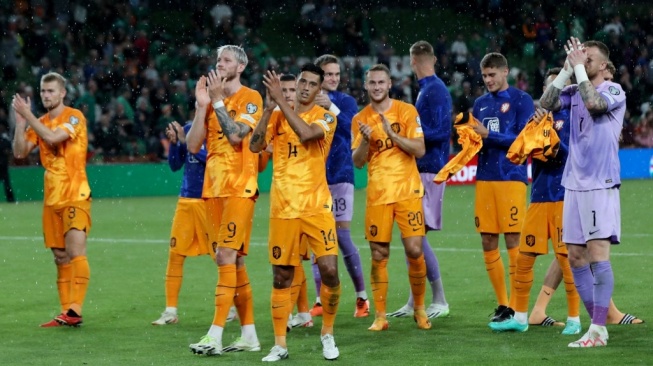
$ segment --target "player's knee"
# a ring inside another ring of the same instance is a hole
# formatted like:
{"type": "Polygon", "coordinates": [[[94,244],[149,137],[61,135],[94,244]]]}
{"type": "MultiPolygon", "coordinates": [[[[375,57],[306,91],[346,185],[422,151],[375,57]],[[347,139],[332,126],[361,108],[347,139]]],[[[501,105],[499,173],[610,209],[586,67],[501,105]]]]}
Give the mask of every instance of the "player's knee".
{"type": "Polygon", "coordinates": [[[59,249],[53,249],[52,252],[53,252],[54,260],[55,264],[58,265],[68,264],[70,262],[71,258],[65,250],[59,249]]]}

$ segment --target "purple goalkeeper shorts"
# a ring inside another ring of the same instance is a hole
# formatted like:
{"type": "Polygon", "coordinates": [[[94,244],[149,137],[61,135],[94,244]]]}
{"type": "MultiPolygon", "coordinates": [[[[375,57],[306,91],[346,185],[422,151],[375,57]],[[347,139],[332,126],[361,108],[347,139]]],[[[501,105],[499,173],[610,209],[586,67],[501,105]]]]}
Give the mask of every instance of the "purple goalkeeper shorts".
{"type": "Polygon", "coordinates": [[[331,193],[333,202],[332,212],[336,222],[351,222],[353,215],[354,189],[354,185],[350,183],[339,183],[337,184],[329,185],[329,189],[331,193]]]}
{"type": "Polygon", "coordinates": [[[619,188],[611,188],[586,191],[581,191],[565,190],[563,210],[563,242],[570,244],[585,244],[590,240],[605,239],[609,240],[612,244],[618,244],[620,240],[621,223],[619,188]]]}
{"type": "Polygon", "coordinates": [[[442,205],[446,183],[438,184],[434,183],[433,180],[437,174],[429,173],[420,173],[421,180],[424,188],[425,193],[422,199],[422,203],[424,214],[426,229],[427,231],[432,230],[441,230],[442,226],[442,205]]]}

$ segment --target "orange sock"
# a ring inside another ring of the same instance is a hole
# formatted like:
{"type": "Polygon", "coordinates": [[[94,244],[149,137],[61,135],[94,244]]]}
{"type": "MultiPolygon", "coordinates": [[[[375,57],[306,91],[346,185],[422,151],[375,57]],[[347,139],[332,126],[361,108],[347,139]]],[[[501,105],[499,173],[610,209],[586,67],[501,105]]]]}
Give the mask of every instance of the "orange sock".
{"type": "Polygon", "coordinates": [[[244,265],[236,270],[237,281],[237,285],[234,296],[234,304],[238,313],[241,325],[245,325],[254,324],[253,298],[252,291],[246,267],[244,265]]]}
{"type": "Polygon", "coordinates": [[[169,250],[169,256],[166,271],[165,287],[166,307],[177,307],[178,303],[178,299],[183,278],[183,266],[186,257],[173,252],[169,250]]]}
{"type": "Polygon", "coordinates": [[[520,253],[517,262],[517,270],[515,276],[515,290],[514,295],[510,294],[515,298],[515,306],[513,309],[518,312],[524,313],[528,312],[530,289],[531,291],[534,276],[533,269],[536,257],[520,253]]]}
{"type": "Polygon", "coordinates": [[[341,290],[340,284],[334,287],[330,287],[323,283],[320,290],[320,298],[323,309],[323,318],[322,335],[327,334],[333,334],[333,328],[338,307],[341,290]]]}
{"type": "Polygon", "coordinates": [[[509,305],[505,281],[505,269],[498,249],[493,250],[483,252],[486,269],[495,293],[497,301],[499,305],[509,305]]]}
{"type": "Polygon", "coordinates": [[[57,286],[61,308],[62,312],[66,312],[70,306],[72,274],[72,267],[70,263],[65,264],[61,264],[57,265],[57,286]]]}
{"type": "Polygon", "coordinates": [[[303,266],[301,265],[295,268],[295,276],[301,273],[302,280],[300,288],[296,302],[297,306],[298,313],[309,313],[309,304],[308,300],[307,289],[306,278],[303,266]]]}
{"type": "Polygon", "coordinates": [[[425,305],[426,279],[427,271],[423,254],[416,258],[407,257],[408,263],[408,272],[411,290],[414,298],[414,308],[417,310],[424,309],[425,305]]]}
{"type": "Polygon", "coordinates": [[[219,266],[218,270],[219,274],[215,295],[215,310],[212,324],[217,326],[224,327],[229,310],[234,300],[235,291],[237,283],[236,264],[229,264],[227,265],[219,266]]]}
{"type": "Polygon", "coordinates": [[[387,265],[388,259],[381,260],[379,261],[372,259],[371,280],[371,284],[376,315],[376,317],[381,317],[385,318],[386,314],[386,303],[388,287],[388,278],[387,265]]]}
{"type": "Polygon", "coordinates": [[[567,256],[561,255],[556,254],[556,258],[561,269],[563,276],[563,280],[566,292],[567,301],[568,309],[568,317],[575,317],[579,316],[580,312],[580,297],[576,289],[568,258],[567,256]]]}
{"type": "Polygon", "coordinates": [[[70,264],[72,269],[72,278],[71,293],[70,297],[71,303],[69,308],[79,315],[82,315],[82,308],[88,287],[88,285],[90,278],[90,267],[86,256],[77,256],[71,260],[70,264]]]}
{"type": "Polygon", "coordinates": [[[271,295],[271,309],[274,331],[275,337],[286,337],[287,328],[286,330],[289,313],[287,304],[291,302],[291,297],[290,288],[280,289],[273,288],[271,295]]]}
{"type": "Polygon", "coordinates": [[[516,304],[516,297],[514,296],[515,292],[515,276],[517,269],[517,259],[519,256],[519,247],[515,247],[507,250],[509,258],[509,283],[510,289],[509,306],[514,309],[516,304]]]}
{"type": "Polygon", "coordinates": [[[297,302],[301,289],[302,283],[304,280],[304,275],[303,268],[300,264],[300,266],[295,267],[293,280],[291,284],[291,301],[289,311],[292,314],[294,306],[297,302]]]}

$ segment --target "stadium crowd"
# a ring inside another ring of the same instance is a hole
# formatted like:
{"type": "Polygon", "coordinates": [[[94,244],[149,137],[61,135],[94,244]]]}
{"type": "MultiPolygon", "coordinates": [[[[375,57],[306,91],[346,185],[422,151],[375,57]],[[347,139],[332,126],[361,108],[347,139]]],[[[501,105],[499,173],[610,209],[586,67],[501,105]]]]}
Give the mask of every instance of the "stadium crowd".
{"type": "MultiPolygon", "coordinates": [[[[68,1],[66,7],[55,7],[51,2],[2,2],[0,54],[2,77],[0,84],[0,122],[10,132],[13,126],[9,114],[10,97],[15,92],[31,98],[34,111],[42,112],[38,99],[38,84],[40,77],[50,71],[57,71],[69,79],[67,95],[68,104],[82,110],[89,123],[89,157],[91,162],[158,161],[168,153],[164,129],[170,121],[191,121],[194,107],[194,81],[213,67],[216,47],[227,44],[243,44],[251,63],[243,75],[242,83],[264,94],[263,75],[269,69],[296,74],[301,63],[317,55],[335,52],[344,62],[340,89],[356,98],[359,108],[367,102],[363,87],[363,76],[368,67],[377,62],[387,64],[392,72],[392,97],[413,103],[419,86],[411,72],[406,50],[395,48],[381,25],[375,25],[368,10],[345,10],[343,1],[309,0],[295,8],[297,33],[314,46],[315,54],[274,54],[264,40],[274,36],[261,32],[266,16],[261,3],[254,1],[239,3],[219,0],[209,3],[191,1],[187,6],[192,32],[180,37],[155,26],[157,20],[148,1],[97,1],[92,4],[68,1]]],[[[617,72],[614,78],[628,94],[628,105],[621,147],[653,147],[653,10],[646,13],[622,12],[613,1],[573,1],[569,7],[557,8],[552,0],[509,8],[506,1],[487,1],[472,9],[460,9],[464,5],[448,2],[454,11],[468,11],[479,26],[431,38],[438,60],[436,72],[444,81],[454,99],[454,113],[470,109],[476,99],[485,92],[479,68],[480,57],[491,51],[520,56],[523,62],[511,62],[510,83],[538,98],[547,68],[561,65],[565,55],[559,53],[562,42],[571,36],[602,41],[609,47],[617,72]],[[581,18],[568,15],[581,13],[588,15],[581,18]]],[[[38,158],[33,153],[30,158],[11,162],[18,165],[37,164],[38,158]]],[[[389,8],[373,8],[380,12],[389,8]]]]}

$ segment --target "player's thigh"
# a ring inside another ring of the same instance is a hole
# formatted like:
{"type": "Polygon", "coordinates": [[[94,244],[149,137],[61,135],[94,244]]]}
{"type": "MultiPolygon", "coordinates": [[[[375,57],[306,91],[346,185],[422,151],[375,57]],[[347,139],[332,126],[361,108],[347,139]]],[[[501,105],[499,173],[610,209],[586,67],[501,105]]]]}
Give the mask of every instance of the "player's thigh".
{"type": "Polygon", "coordinates": [[[238,251],[239,255],[247,255],[249,250],[254,211],[255,202],[254,198],[232,197],[224,198],[222,217],[219,228],[217,242],[219,247],[224,247],[233,249],[238,251]]]}
{"type": "Polygon", "coordinates": [[[621,225],[620,214],[619,189],[614,188],[610,189],[604,189],[579,192],[579,211],[582,230],[585,235],[585,242],[592,240],[607,239],[613,244],[619,243],[621,225]]]}
{"type": "Polygon", "coordinates": [[[549,203],[549,208],[548,212],[549,216],[548,220],[549,226],[549,231],[553,249],[556,254],[567,256],[568,254],[567,246],[566,245],[562,238],[563,236],[563,218],[562,220],[564,202],[562,201],[555,202],[549,203]]]}
{"type": "Polygon", "coordinates": [[[549,229],[550,226],[548,220],[548,203],[542,202],[538,202],[536,203],[531,203],[527,210],[521,232],[519,247],[520,252],[534,253],[539,254],[548,254],[548,240],[550,236],[549,229]]]}
{"type": "Polygon", "coordinates": [[[497,215],[500,229],[502,233],[519,233],[522,227],[526,211],[527,191],[527,187],[525,183],[509,181],[511,182],[495,182],[495,191],[497,206],[497,215]]]}
{"type": "Polygon", "coordinates": [[[402,238],[407,238],[425,235],[425,231],[424,216],[422,206],[422,198],[414,198],[412,199],[406,200],[395,203],[395,211],[394,209],[395,220],[400,230],[402,238]]]}
{"type": "Polygon", "coordinates": [[[497,214],[496,191],[495,193],[493,182],[483,181],[477,181],[475,187],[475,197],[474,212],[475,216],[474,220],[476,231],[480,233],[497,234],[501,233],[497,214]]]}
{"type": "Polygon", "coordinates": [[[300,218],[290,219],[286,219],[270,218],[269,231],[268,248],[269,260],[272,265],[283,266],[296,266],[301,265],[301,260],[308,244],[304,244],[302,249],[301,222],[300,218]]]}
{"type": "Polygon", "coordinates": [[[208,236],[206,232],[206,209],[203,199],[184,198],[180,198],[176,207],[171,229],[170,240],[170,250],[180,255],[187,256],[196,256],[200,255],[211,254],[212,250],[208,240],[208,236]]]}
{"type": "Polygon", "coordinates": [[[365,236],[366,240],[375,242],[388,243],[391,241],[392,235],[392,229],[394,217],[394,204],[383,205],[367,206],[365,216],[365,236]]]}
{"type": "Polygon", "coordinates": [[[54,206],[43,206],[42,219],[43,231],[45,247],[53,249],[65,249],[64,235],[63,230],[63,224],[61,216],[57,214],[54,206]]]}
{"type": "Polygon", "coordinates": [[[76,201],[56,206],[55,209],[56,214],[60,216],[63,227],[63,234],[66,238],[66,233],[70,230],[77,230],[86,234],[82,236],[85,239],[75,240],[75,245],[85,245],[86,243],[85,237],[90,233],[91,227],[91,217],[90,213],[91,209],[91,200],[85,200],[83,201],[76,201]]]}
{"type": "Polygon", "coordinates": [[[301,218],[301,229],[303,238],[314,255],[317,262],[320,257],[330,255],[338,255],[338,246],[335,219],[329,214],[319,214],[317,215],[301,218]]]}
{"type": "Polygon", "coordinates": [[[433,180],[436,174],[428,173],[419,173],[424,187],[424,195],[422,198],[422,203],[426,230],[441,230],[442,226],[442,209],[445,187],[446,189],[446,182],[439,184],[434,183],[433,180]]]}
{"type": "Polygon", "coordinates": [[[333,202],[332,209],[333,215],[336,222],[351,222],[353,215],[354,193],[354,186],[350,183],[339,183],[337,184],[329,185],[329,189],[331,193],[333,202]]]}

